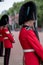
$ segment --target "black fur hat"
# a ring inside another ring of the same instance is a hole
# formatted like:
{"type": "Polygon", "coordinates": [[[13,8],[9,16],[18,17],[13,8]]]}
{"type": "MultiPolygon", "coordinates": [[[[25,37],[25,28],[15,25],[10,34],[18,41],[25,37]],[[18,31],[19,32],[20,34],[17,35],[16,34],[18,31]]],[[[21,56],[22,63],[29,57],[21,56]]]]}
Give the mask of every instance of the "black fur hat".
{"type": "Polygon", "coordinates": [[[34,2],[32,1],[30,1],[22,5],[20,10],[19,13],[19,25],[21,25],[25,23],[27,21],[32,20],[36,20],[37,16],[36,15],[36,6],[34,2]]]}
{"type": "Polygon", "coordinates": [[[9,19],[8,14],[7,16],[6,14],[2,16],[1,19],[1,23],[0,21],[1,25],[2,26],[3,26],[9,23],[9,19]]]}

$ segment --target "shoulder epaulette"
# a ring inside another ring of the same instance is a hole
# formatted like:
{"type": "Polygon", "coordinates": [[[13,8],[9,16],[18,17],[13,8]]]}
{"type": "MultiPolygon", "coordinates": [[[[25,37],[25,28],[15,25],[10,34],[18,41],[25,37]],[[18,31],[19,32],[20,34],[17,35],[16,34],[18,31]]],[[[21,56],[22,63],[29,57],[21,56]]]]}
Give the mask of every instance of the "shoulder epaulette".
{"type": "Polygon", "coordinates": [[[29,27],[25,27],[27,31],[28,30],[31,30],[33,28],[29,27]]]}

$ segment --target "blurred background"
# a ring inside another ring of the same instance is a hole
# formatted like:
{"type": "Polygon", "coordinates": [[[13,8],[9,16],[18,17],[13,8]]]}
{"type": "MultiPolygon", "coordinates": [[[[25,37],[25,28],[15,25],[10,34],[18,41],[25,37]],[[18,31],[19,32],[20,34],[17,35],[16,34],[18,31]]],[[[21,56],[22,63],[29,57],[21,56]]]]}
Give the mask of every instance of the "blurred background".
{"type": "MultiPolygon", "coordinates": [[[[10,62],[9,62],[9,65],[23,65],[23,51],[19,42],[18,37],[19,37],[19,30],[20,30],[20,27],[18,23],[18,18],[19,18],[19,11],[21,6],[22,6],[22,4],[24,4],[26,2],[30,1],[30,0],[0,0],[0,20],[3,14],[8,14],[9,17],[9,28],[10,28],[11,32],[15,40],[15,44],[13,44],[13,47],[11,51],[11,55],[10,55],[10,62]]],[[[37,24],[38,24],[39,37],[40,37],[40,41],[43,43],[43,0],[31,0],[31,1],[34,1],[36,4],[37,5],[37,24]]],[[[3,65],[3,58],[2,59],[0,58],[0,65],[3,65]]],[[[43,45],[43,44],[42,44],[43,45]]]]}

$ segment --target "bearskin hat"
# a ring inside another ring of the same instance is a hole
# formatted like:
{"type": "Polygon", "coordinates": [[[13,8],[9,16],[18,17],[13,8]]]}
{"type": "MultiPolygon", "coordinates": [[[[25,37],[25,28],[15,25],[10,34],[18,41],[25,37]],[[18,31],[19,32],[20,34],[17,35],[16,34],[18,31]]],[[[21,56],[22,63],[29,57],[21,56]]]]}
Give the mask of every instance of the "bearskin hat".
{"type": "Polygon", "coordinates": [[[32,1],[30,1],[26,3],[21,6],[19,13],[19,25],[21,25],[25,23],[27,21],[32,20],[36,20],[37,17],[36,12],[36,4],[32,1]]]}
{"type": "Polygon", "coordinates": [[[0,21],[1,25],[1,26],[5,25],[9,23],[9,19],[8,14],[7,16],[6,14],[2,16],[1,19],[1,23],[0,21]]]}

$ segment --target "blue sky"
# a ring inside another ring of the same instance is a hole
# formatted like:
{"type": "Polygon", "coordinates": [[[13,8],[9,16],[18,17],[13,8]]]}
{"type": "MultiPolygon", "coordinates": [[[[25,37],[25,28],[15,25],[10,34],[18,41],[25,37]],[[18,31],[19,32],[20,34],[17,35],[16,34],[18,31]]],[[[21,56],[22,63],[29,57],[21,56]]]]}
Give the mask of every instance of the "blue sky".
{"type": "Polygon", "coordinates": [[[4,2],[0,2],[0,15],[2,11],[7,10],[11,7],[12,7],[13,3],[16,2],[20,2],[25,0],[4,0],[4,2]]]}

